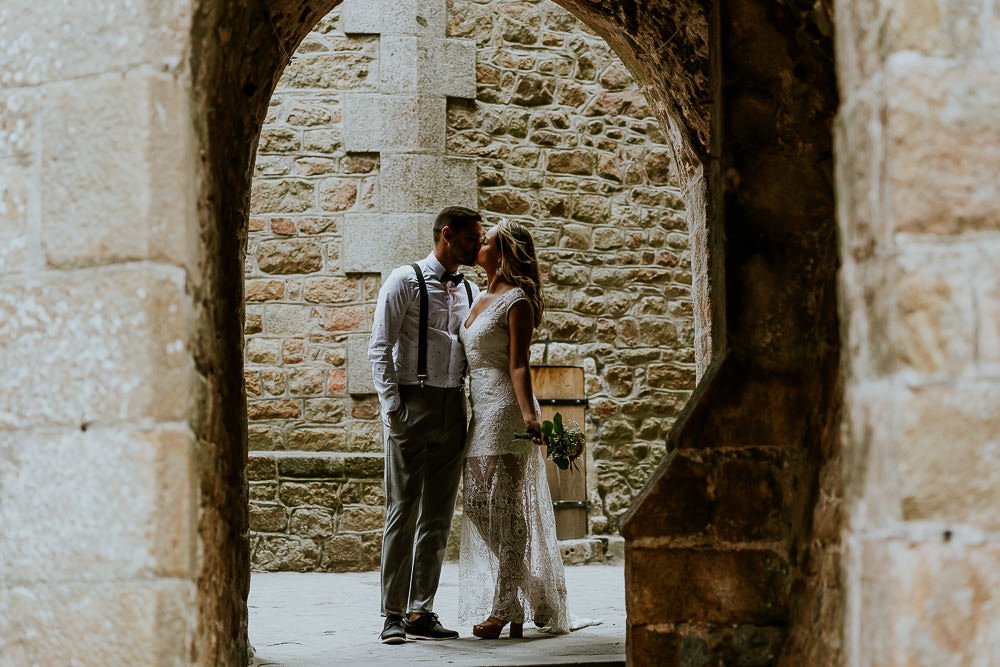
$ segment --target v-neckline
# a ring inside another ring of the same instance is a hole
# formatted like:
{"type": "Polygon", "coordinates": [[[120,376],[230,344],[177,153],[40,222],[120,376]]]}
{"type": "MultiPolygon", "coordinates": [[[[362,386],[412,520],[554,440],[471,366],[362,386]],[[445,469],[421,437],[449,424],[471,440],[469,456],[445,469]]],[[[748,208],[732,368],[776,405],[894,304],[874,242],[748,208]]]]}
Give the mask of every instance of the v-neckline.
{"type": "MultiPolygon", "coordinates": [[[[492,302],[470,322],[469,321],[463,322],[463,328],[467,331],[472,328],[470,327],[487,313],[491,309],[492,309],[497,301],[502,297],[516,288],[517,287],[513,287],[495,296],[492,302]]],[[[470,309],[470,315],[472,314],[471,307],[470,309]]],[[[477,299],[481,298],[481,293],[477,299]]],[[[487,291],[482,294],[489,293],[487,291]]],[[[473,301],[473,306],[476,304],[473,301]]]]}

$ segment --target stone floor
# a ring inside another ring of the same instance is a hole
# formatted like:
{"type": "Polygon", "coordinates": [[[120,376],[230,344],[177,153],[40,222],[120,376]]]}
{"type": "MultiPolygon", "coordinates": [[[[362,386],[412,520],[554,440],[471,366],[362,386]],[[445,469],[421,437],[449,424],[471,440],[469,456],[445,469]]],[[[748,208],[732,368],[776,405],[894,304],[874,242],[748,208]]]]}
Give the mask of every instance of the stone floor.
{"type": "Polygon", "coordinates": [[[382,622],[378,612],[380,587],[377,572],[332,574],[318,573],[253,573],[249,598],[249,635],[256,652],[254,666],[300,667],[338,665],[444,665],[462,667],[557,665],[563,664],[624,665],[625,641],[624,573],[621,565],[587,565],[566,567],[570,609],[575,617],[603,620],[601,624],[561,636],[546,635],[526,626],[524,640],[481,640],[472,636],[470,627],[457,627],[458,565],[447,563],[444,569],[435,607],[445,625],[460,630],[459,640],[440,642],[411,641],[399,646],[383,646],[377,638],[382,622]]]}

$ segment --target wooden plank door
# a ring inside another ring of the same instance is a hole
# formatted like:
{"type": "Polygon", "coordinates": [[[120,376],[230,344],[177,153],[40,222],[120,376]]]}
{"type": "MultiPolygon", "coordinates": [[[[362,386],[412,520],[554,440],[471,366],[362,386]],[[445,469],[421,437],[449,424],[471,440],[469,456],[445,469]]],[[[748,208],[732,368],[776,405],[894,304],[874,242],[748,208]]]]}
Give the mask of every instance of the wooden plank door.
{"type": "MultiPolygon", "coordinates": [[[[586,427],[585,412],[586,406],[584,372],[581,367],[555,366],[540,366],[531,368],[533,390],[541,408],[542,420],[551,420],[557,411],[562,415],[564,422],[576,422],[582,430],[586,427]]],[[[584,455],[577,460],[578,469],[560,470],[552,461],[546,460],[547,478],[554,505],[558,539],[573,539],[585,537],[588,531],[588,507],[586,483],[587,477],[586,461],[588,457],[584,455]]]]}

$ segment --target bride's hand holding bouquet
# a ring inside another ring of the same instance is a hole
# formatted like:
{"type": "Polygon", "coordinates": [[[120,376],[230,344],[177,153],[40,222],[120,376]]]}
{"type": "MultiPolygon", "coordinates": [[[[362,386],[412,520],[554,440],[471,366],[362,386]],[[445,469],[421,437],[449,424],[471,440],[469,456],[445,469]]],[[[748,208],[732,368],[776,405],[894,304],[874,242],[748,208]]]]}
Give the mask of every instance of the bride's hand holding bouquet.
{"type": "Polygon", "coordinates": [[[552,460],[559,469],[566,470],[572,465],[574,470],[579,471],[577,460],[583,454],[585,447],[585,437],[578,424],[571,422],[568,427],[563,422],[562,415],[556,412],[552,421],[545,420],[539,424],[537,420],[526,421],[526,433],[515,436],[519,439],[531,440],[540,445],[546,446],[546,457],[552,460]]]}

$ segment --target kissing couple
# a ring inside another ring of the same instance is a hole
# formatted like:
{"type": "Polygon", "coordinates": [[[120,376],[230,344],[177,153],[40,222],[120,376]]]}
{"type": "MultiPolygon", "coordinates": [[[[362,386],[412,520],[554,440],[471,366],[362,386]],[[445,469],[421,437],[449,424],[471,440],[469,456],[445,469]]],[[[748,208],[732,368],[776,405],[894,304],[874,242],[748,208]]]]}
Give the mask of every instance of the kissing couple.
{"type": "Polygon", "coordinates": [[[381,558],[381,611],[386,620],[379,639],[386,644],[403,644],[407,638],[438,640],[457,638],[459,633],[443,626],[433,608],[460,481],[464,479],[461,539],[459,622],[474,623],[473,635],[496,640],[509,622],[509,637],[521,638],[526,619],[547,633],[569,632],[564,571],[556,538],[555,519],[541,450],[540,411],[532,391],[528,352],[533,332],[540,324],[544,309],[538,263],[531,234],[522,224],[505,220],[484,233],[481,214],[466,207],[447,207],[437,215],[433,228],[434,248],[423,260],[394,269],[380,289],[368,351],[384,422],[386,515],[381,558]],[[460,265],[479,265],[488,276],[485,292],[458,273],[460,265]],[[465,374],[470,377],[471,421],[466,419],[465,374]],[[537,435],[532,442],[515,437],[525,431],[537,435]]]}

